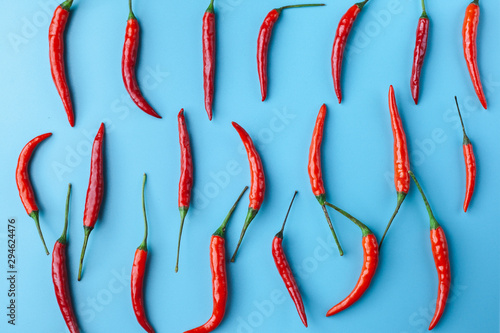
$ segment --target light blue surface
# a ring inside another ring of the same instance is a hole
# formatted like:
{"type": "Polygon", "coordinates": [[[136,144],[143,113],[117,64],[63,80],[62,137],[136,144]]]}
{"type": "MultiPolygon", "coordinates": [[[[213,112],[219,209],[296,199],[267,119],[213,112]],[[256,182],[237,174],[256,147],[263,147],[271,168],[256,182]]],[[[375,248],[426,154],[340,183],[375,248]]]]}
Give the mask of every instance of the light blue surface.
{"type": "MultiPolygon", "coordinates": [[[[467,1],[429,1],[427,9],[431,20],[429,48],[423,73],[419,107],[414,105],[408,88],[416,26],[420,11],[420,0],[371,1],[360,14],[347,48],[343,74],[344,102],[339,106],[333,91],[330,64],[331,47],[337,23],[353,1],[335,1],[322,8],[285,10],[275,28],[269,57],[269,100],[261,103],[255,57],[258,28],[269,9],[296,2],[261,3],[247,0],[216,0],[218,51],[214,120],[209,124],[203,106],[201,40],[201,19],[209,1],[135,1],[134,9],[143,29],[138,76],[145,95],[164,119],[150,118],[131,103],[122,83],[120,61],[128,8],[125,1],[76,0],[67,32],[67,68],[76,111],[76,128],[70,128],[50,75],[47,36],[48,23],[58,0],[3,1],[0,8],[1,165],[0,296],[2,332],[67,332],[52,290],[50,257],[45,256],[31,219],[25,214],[16,189],[14,173],[19,152],[30,139],[49,130],[55,134],[41,145],[32,160],[31,175],[41,211],[41,226],[50,249],[62,231],[67,182],[73,183],[69,237],[69,264],[75,306],[83,332],[141,332],[130,303],[129,278],[135,248],[141,243],[143,228],[140,194],[143,171],[149,175],[146,194],[150,228],[146,305],[150,320],[158,332],[183,332],[207,321],[213,308],[208,255],[210,235],[217,228],[242,188],[250,182],[246,156],[230,121],[238,121],[254,139],[265,166],[267,182],[266,201],[248,231],[235,264],[228,265],[230,296],[225,319],[216,332],[425,332],[435,307],[437,277],[430,248],[428,216],[414,184],[386,240],[377,274],[368,292],[351,308],[328,319],[324,313],[349,293],[360,273],[362,258],[359,229],[337,214],[330,212],[346,254],[340,259],[321,210],[311,192],[307,172],[307,156],[314,121],[322,102],[329,107],[322,152],[328,198],[366,223],[380,237],[397,201],[392,180],[392,137],[387,100],[388,85],[393,84],[409,142],[412,165],[448,238],[454,283],[446,310],[435,332],[499,332],[499,209],[500,76],[498,32],[500,28],[499,1],[481,1],[482,12],[478,42],[480,67],[489,107],[488,112],[481,109],[468,75],[462,51],[461,28],[467,1]],[[106,122],[106,192],[102,212],[87,249],[82,282],[76,281],[78,259],[83,239],[82,219],[89,172],[89,147],[101,121],[106,122]],[[180,273],[174,274],[179,219],[177,196],[179,173],[179,149],[176,114],[182,106],[185,110],[193,148],[195,171],[193,204],[187,216],[181,251],[180,273]],[[291,196],[296,188],[299,192],[287,225],[284,244],[302,291],[309,322],[307,331],[302,325],[272,261],[271,240],[279,229],[291,196]],[[474,144],[478,166],[477,187],[468,214],[462,212],[465,178],[461,132],[452,96],[458,95],[470,139],[474,144]],[[7,325],[6,234],[8,218],[16,219],[17,245],[17,326],[7,325]]],[[[249,203],[246,195],[229,223],[227,247],[228,257],[234,250],[249,203]]]]}

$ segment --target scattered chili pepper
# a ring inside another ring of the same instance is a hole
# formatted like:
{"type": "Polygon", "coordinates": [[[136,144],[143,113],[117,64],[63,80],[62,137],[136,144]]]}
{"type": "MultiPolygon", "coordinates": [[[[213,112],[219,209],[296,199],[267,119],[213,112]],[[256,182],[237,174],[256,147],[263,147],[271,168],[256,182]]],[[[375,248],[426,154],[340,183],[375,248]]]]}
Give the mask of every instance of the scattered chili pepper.
{"type": "Polygon", "coordinates": [[[463,121],[459,107],[457,98],[455,95],[455,100],[461,124],[463,131],[463,152],[465,161],[466,171],[466,191],[464,203],[463,208],[466,213],[472,197],[474,191],[476,174],[476,164],[475,157],[472,144],[466,133],[463,121]]]}
{"type": "Polygon", "coordinates": [[[247,229],[250,224],[257,214],[261,206],[264,199],[265,189],[265,177],[262,162],[260,156],[255,147],[251,138],[243,128],[235,122],[231,123],[238,133],[244,145],[247,152],[249,162],[251,178],[251,184],[249,197],[250,201],[248,211],[240,237],[236,248],[230,262],[234,262],[237,253],[247,229]]]}
{"type": "Polygon", "coordinates": [[[487,109],[487,104],[481,81],[477,61],[477,45],[476,41],[480,12],[480,8],[477,0],[473,0],[468,6],[466,10],[462,31],[464,55],[474,88],[479,99],[484,109],[487,109]]]}
{"type": "Polygon", "coordinates": [[[281,229],[274,237],[272,245],[272,253],[275,264],[295,305],[299,315],[305,327],[308,327],[306,314],[300,291],[283,249],[283,231],[291,208],[297,192],[296,190],[295,192],[287,212],[281,229]]]}
{"type": "Polygon", "coordinates": [[[211,332],[216,328],[217,328],[223,319],[225,312],[228,294],[226,266],[225,232],[227,224],[240,199],[248,188],[248,186],[246,186],[232,207],[221,225],[212,235],[210,245],[210,264],[212,276],[213,304],[213,313],[209,320],[203,325],[185,332],[186,333],[204,333],[211,332]]]}
{"type": "Polygon", "coordinates": [[[147,257],[148,253],[147,245],[148,227],[145,203],[145,194],[146,174],[144,174],[142,188],[142,206],[143,210],[145,231],[143,241],[137,249],[135,253],[131,276],[131,296],[133,308],[138,322],[144,329],[147,333],[155,333],[147,318],[144,306],[144,297],[143,290],[144,278],[146,270],[147,257]]]}
{"type": "Polygon", "coordinates": [[[394,168],[395,173],[394,177],[397,194],[397,203],[396,208],[388,223],[380,242],[380,247],[390,227],[402,204],[409,190],[410,182],[410,178],[407,172],[410,170],[409,157],[405,134],[401,119],[398,110],[393,86],[391,84],[389,91],[389,107],[391,118],[391,123],[394,139],[394,168]]]}
{"type": "Polygon", "coordinates": [[[335,231],[331,222],[331,220],[325,206],[326,198],[326,194],[323,181],[321,162],[321,147],[324,129],[324,124],[326,117],[327,109],[325,103],[321,107],[316,120],[309,152],[308,172],[313,193],[316,197],[324,212],[326,219],[334,238],[341,256],[344,254],[335,231]]]}
{"type": "Polygon", "coordinates": [[[363,263],[363,268],[360,276],[352,292],[342,301],[333,307],[327,312],[326,316],[331,316],[349,307],[353,304],[362,296],[369,286],[374,275],[379,261],[379,248],[376,237],[368,227],[346,212],[332,204],[326,203],[328,206],[333,208],[356,224],[362,230],[362,242],[364,258],[363,263]]]}
{"type": "Polygon", "coordinates": [[[65,220],[63,232],[60,238],[55,243],[52,255],[52,276],[56,298],[61,312],[68,328],[71,333],[78,333],[80,332],[75,314],[73,308],[70,289],[67,266],[67,244],[68,246],[67,236],[69,204],[71,193],[71,185],[69,183],[66,201],[65,212],[65,220]]]}
{"type": "Polygon", "coordinates": [[[65,62],[64,40],[65,30],[68,18],[70,14],[70,10],[73,0],[66,0],[57,7],[53,15],[53,17],[49,27],[49,53],[51,72],[56,88],[59,94],[66,112],[69,122],[72,127],[74,126],[74,115],[70,92],[66,77],[65,62]]]}
{"type": "Polygon", "coordinates": [[[29,176],[29,162],[34,151],[41,142],[52,135],[52,133],[47,133],[36,137],[26,144],[19,156],[16,171],[16,182],[21,200],[28,215],[33,218],[41,240],[45,249],[46,254],[50,255],[46,245],[40,228],[39,219],[39,210],[35,200],[35,196],[29,176]]]}
{"type": "Polygon", "coordinates": [[[216,59],[215,61],[216,49],[216,37],[215,14],[213,4],[214,0],[211,0],[209,5],[205,12],[203,17],[202,32],[203,56],[204,99],[206,112],[210,121],[212,120],[212,109],[214,93],[215,67],[216,59]]]}
{"type": "Polygon", "coordinates": [[[411,90],[413,98],[416,104],[418,104],[419,96],[420,80],[421,72],[427,48],[429,28],[429,18],[426,12],[424,0],[421,0],[422,4],[422,13],[419,19],[417,28],[416,39],[413,62],[412,73],[410,83],[411,90]]]}
{"type": "Polygon", "coordinates": [[[89,236],[97,221],[103,197],[104,189],[103,162],[103,145],[105,130],[104,123],[101,123],[99,130],[93,143],[91,155],[91,161],[89,183],[86,198],[83,222],[85,235],[80,260],[78,276],[78,280],[81,280],[83,260],[86,249],[89,236]]]}
{"type": "Polygon", "coordinates": [[[283,9],[291,8],[295,8],[319,6],[323,6],[326,4],[303,4],[299,5],[290,5],[277,8],[270,11],[265,18],[260,28],[257,43],[257,63],[262,99],[263,102],[267,96],[267,87],[268,79],[267,72],[268,50],[272,34],[273,28],[279,17],[283,9]]]}
{"type": "Polygon", "coordinates": [[[449,258],[449,252],[445,234],[442,227],[439,224],[435,218],[427,199],[422,189],[413,172],[409,171],[409,173],[415,183],[421,194],[429,215],[430,221],[430,235],[432,250],[439,281],[438,294],[435,312],[430,324],[429,330],[433,329],[439,321],[444,311],[450,288],[451,278],[451,274],[449,258]]]}
{"type": "Polygon", "coordinates": [[[137,57],[140,39],[140,27],[137,19],[132,10],[132,1],[129,0],[129,16],[127,22],[124,46],[122,56],[122,75],[126,90],[136,105],[147,114],[157,118],[161,118],[145,99],[143,96],[137,81],[136,74],[136,67],[137,57]]]}
{"type": "Polygon", "coordinates": [[[193,185],[193,165],[190,142],[184,114],[184,109],[181,109],[178,115],[179,138],[181,151],[181,174],[179,184],[179,196],[178,201],[181,220],[176,261],[175,272],[178,272],[178,267],[180,247],[182,232],[185,218],[188,211],[190,202],[192,185],[193,185]]]}
{"type": "Polygon", "coordinates": [[[342,17],[338,25],[333,45],[331,61],[332,67],[332,73],[335,91],[340,104],[342,100],[341,81],[341,75],[344,52],[350,32],[358,15],[368,1],[367,0],[357,3],[348,9],[348,10],[342,17]]]}

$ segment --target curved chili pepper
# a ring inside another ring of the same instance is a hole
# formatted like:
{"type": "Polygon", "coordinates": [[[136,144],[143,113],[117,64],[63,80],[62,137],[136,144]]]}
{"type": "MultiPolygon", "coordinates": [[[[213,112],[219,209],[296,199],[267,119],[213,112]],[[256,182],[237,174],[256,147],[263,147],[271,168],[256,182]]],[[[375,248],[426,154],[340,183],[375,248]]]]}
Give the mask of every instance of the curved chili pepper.
{"type": "Polygon", "coordinates": [[[380,248],[385,237],[409,190],[410,183],[410,179],[408,172],[410,169],[409,157],[405,134],[402,122],[398,110],[393,86],[391,84],[389,91],[389,107],[391,118],[391,123],[394,140],[394,168],[395,173],[394,177],[397,194],[397,203],[396,208],[388,223],[380,242],[380,248]]]}
{"type": "Polygon", "coordinates": [[[326,219],[334,238],[341,256],[343,255],[343,251],[336,234],[325,206],[326,198],[326,194],[323,181],[321,162],[321,150],[324,128],[324,124],[326,117],[327,109],[325,103],[321,107],[316,120],[309,152],[308,172],[313,193],[316,197],[324,212],[326,219]]]}
{"type": "Polygon", "coordinates": [[[216,42],[215,12],[213,4],[214,0],[211,1],[203,16],[202,33],[203,55],[203,69],[204,97],[205,107],[209,120],[212,121],[212,109],[214,93],[215,68],[216,42]]]}
{"type": "Polygon", "coordinates": [[[56,298],[61,312],[68,328],[71,333],[78,333],[80,332],[72,303],[67,267],[67,234],[68,220],[69,204],[71,192],[71,184],[69,184],[68,189],[65,210],[65,220],[63,232],[60,238],[55,243],[52,255],[52,276],[56,298]]]}
{"type": "Polygon", "coordinates": [[[272,253],[275,264],[295,305],[299,315],[305,327],[308,327],[306,314],[300,291],[297,284],[285,254],[282,243],[283,241],[283,233],[287,218],[296,195],[297,191],[296,190],[290,204],[281,229],[274,237],[272,245],[272,253]]]}
{"type": "Polygon", "coordinates": [[[39,219],[39,210],[35,200],[35,196],[29,176],[29,163],[32,155],[37,146],[44,140],[52,135],[52,133],[47,133],[36,137],[26,144],[19,156],[16,171],[16,182],[21,200],[28,215],[33,218],[41,240],[45,249],[46,254],[50,255],[46,245],[40,228],[39,219]]]}
{"type": "Polygon", "coordinates": [[[103,197],[104,190],[103,161],[103,145],[105,130],[104,123],[101,123],[99,130],[94,140],[92,148],[89,183],[86,198],[83,222],[85,235],[80,260],[78,276],[78,280],[81,281],[82,268],[84,256],[86,249],[89,236],[97,221],[103,197]]]}
{"type": "Polygon", "coordinates": [[[365,0],[356,4],[349,8],[347,12],[342,17],[337,28],[332,50],[331,62],[334,87],[339,103],[342,101],[341,80],[342,62],[343,62],[344,52],[350,32],[358,15],[369,0],[365,0]]]}
{"type": "Polygon", "coordinates": [[[122,75],[125,87],[131,98],[138,107],[147,114],[157,118],[161,118],[145,99],[143,96],[137,81],[136,74],[136,67],[137,57],[140,39],[140,26],[132,10],[132,5],[131,0],[129,0],[129,16],[127,22],[124,46],[122,56],[122,75]]]}
{"type": "Polygon", "coordinates": [[[251,184],[249,197],[250,201],[248,211],[240,237],[236,248],[230,262],[234,262],[237,253],[247,229],[250,224],[257,214],[261,206],[264,199],[265,189],[265,179],[264,170],[260,156],[255,147],[251,138],[243,128],[235,122],[232,122],[233,127],[236,129],[244,145],[247,152],[249,162],[251,178],[251,184]]]}
{"type": "Polygon", "coordinates": [[[466,213],[469,205],[474,191],[476,174],[476,164],[475,157],[472,144],[466,133],[462,117],[460,111],[457,98],[455,95],[455,100],[461,124],[463,131],[463,152],[465,161],[466,171],[466,191],[463,208],[466,213]]]}
{"type": "Polygon", "coordinates": [[[49,27],[49,54],[51,71],[52,77],[65,109],[70,124],[73,128],[75,122],[71,95],[66,77],[65,63],[64,38],[65,30],[68,18],[70,14],[70,10],[73,0],[66,0],[57,7],[53,15],[53,17],[49,27]]]}
{"type": "Polygon", "coordinates": [[[184,109],[181,109],[178,115],[179,138],[181,151],[181,174],[179,184],[179,195],[178,202],[181,219],[176,262],[175,271],[176,273],[178,271],[178,267],[180,247],[182,232],[185,218],[188,211],[190,202],[192,185],[193,185],[193,165],[190,142],[184,114],[184,109]]]}
{"type": "Polygon", "coordinates": [[[467,7],[464,20],[462,33],[464,54],[470,76],[477,95],[484,109],[487,109],[487,104],[481,81],[477,61],[477,42],[476,44],[478,26],[480,13],[480,8],[477,0],[473,0],[467,7]]]}
{"type": "Polygon", "coordinates": [[[420,80],[421,72],[427,48],[428,37],[429,29],[429,19],[425,9],[425,5],[424,0],[422,0],[422,8],[423,10],[418,22],[417,30],[416,35],[416,40],[414,52],[413,64],[410,85],[412,96],[416,104],[418,104],[419,94],[420,80]]]}
{"type": "Polygon", "coordinates": [[[450,289],[451,279],[451,273],[449,257],[449,252],[445,234],[444,231],[435,218],[425,195],[413,172],[409,171],[409,172],[421,194],[430,218],[430,233],[431,245],[439,282],[435,313],[430,323],[429,330],[433,329],[439,321],[444,311],[450,289]]]}
{"type": "Polygon", "coordinates": [[[248,188],[248,186],[246,186],[232,207],[221,225],[212,235],[210,245],[210,264],[212,276],[213,304],[213,313],[209,320],[203,325],[185,332],[186,333],[206,333],[211,332],[216,328],[217,328],[223,319],[227,302],[228,292],[226,265],[225,234],[227,224],[240,199],[248,188]]]}
{"type": "Polygon", "coordinates": [[[379,248],[376,237],[368,227],[346,212],[332,204],[326,203],[330,207],[331,207],[349,219],[361,229],[362,233],[362,242],[364,258],[363,263],[363,268],[360,276],[352,292],[342,301],[333,307],[327,312],[326,316],[331,316],[349,307],[353,304],[362,296],[369,286],[374,275],[379,261],[379,248]]]}
{"type": "Polygon", "coordinates": [[[279,17],[283,9],[294,8],[320,6],[324,6],[324,4],[303,4],[299,5],[292,5],[276,8],[270,11],[265,18],[260,28],[257,43],[257,66],[260,84],[261,93],[263,102],[267,96],[268,75],[267,74],[268,50],[272,34],[273,28],[279,17]]]}
{"type": "Polygon", "coordinates": [[[144,218],[145,230],[143,241],[137,249],[135,253],[131,276],[131,296],[133,308],[138,322],[144,329],[147,333],[155,333],[147,318],[144,306],[144,300],[143,287],[146,268],[148,250],[147,249],[148,226],[145,203],[145,197],[144,193],[147,175],[145,173],[143,177],[142,194],[142,205],[144,218]]]}

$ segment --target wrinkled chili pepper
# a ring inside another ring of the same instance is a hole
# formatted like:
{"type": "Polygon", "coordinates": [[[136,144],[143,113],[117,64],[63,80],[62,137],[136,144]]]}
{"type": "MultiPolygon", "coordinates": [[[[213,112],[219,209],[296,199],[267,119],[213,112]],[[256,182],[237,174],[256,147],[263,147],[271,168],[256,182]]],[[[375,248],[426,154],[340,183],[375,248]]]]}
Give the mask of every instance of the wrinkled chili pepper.
{"type": "Polygon", "coordinates": [[[265,18],[260,28],[257,43],[257,64],[261,93],[263,102],[267,96],[268,77],[267,72],[268,52],[269,44],[271,39],[273,28],[275,24],[280,16],[283,9],[294,8],[320,6],[324,6],[324,4],[303,4],[299,5],[292,5],[276,8],[270,11],[265,18]]]}
{"type": "Polygon", "coordinates": [[[343,256],[343,251],[325,206],[326,198],[326,194],[323,181],[321,162],[321,147],[324,129],[324,124],[326,117],[327,109],[325,103],[321,107],[316,120],[309,152],[308,171],[312,190],[322,208],[338,248],[340,255],[343,256]]]}
{"type": "Polygon", "coordinates": [[[67,244],[68,246],[67,236],[69,204],[71,193],[71,185],[69,183],[66,201],[65,212],[65,217],[64,228],[61,236],[55,243],[52,255],[52,276],[56,298],[62,315],[68,328],[71,333],[78,333],[80,332],[72,303],[70,288],[70,281],[68,277],[67,262],[67,244]]]}
{"type": "Polygon", "coordinates": [[[209,120],[212,121],[212,109],[214,93],[215,67],[216,59],[215,60],[216,52],[216,37],[215,14],[213,4],[214,0],[211,0],[209,5],[205,12],[203,17],[202,30],[203,58],[203,74],[204,96],[205,107],[209,120]]]}
{"type": "Polygon", "coordinates": [[[360,276],[352,292],[342,301],[333,307],[327,312],[326,316],[331,316],[349,307],[353,304],[362,296],[369,286],[374,275],[379,261],[379,248],[376,237],[368,227],[346,212],[332,204],[326,203],[328,206],[333,208],[356,224],[362,230],[362,242],[364,258],[363,263],[363,268],[360,276]]]}
{"type": "Polygon", "coordinates": [[[416,104],[418,104],[419,96],[420,80],[421,72],[427,48],[429,28],[429,18],[426,12],[424,0],[422,0],[422,13],[419,19],[417,28],[412,71],[410,85],[412,96],[416,104]]]}
{"type": "Polygon", "coordinates": [[[275,264],[295,305],[298,312],[299,316],[305,327],[308,327],[306,314],[299,288],[285,254],[283,247],[283,231],[291,208],[297,192],[296,190],[295,192],[287,212],[281,229],[274,237],[272,245],[272,253],[275,264]]]}
{"type": "Polygon", "coordinates": [[[455,100],[463,132],[463,151],[466,169],[466,192],[463,207],[464,212],[468,212],[467,211],[469,205],[474,191],[476,175],[476,164],[475,157],[472,144],[466,133],[458,102],[456,95],[455,100]]]}
{"type": "Polygon", "coordinates": [[[34,151],[41,142],[52,135],[52,133],[47,133],[36,137],[26,144],[19,156],[16,171],[16,182],[21,200],[28,215],[33,218],[41,240],[45,249],[46,254],[49,255],[49,252],[45,243],[39,222],[39,210],[35,199],[35,195],[33,189],[29,176],[29,162],[34,151]]]}
{"type": "Polygon", "coordinates": [[[476,44],[478,26],[480,13],[480,8],[477,0],[473,0],[467,7],[464,20],[462,33],[464,54],[470,76],[477,95],[484,109],[487,109],[487,104],[481,81],[477,61],[477,42],[476,44]]]}
{"type": "Polygon", "coordinates": [[[344,52],[350,32],[358,15],[368,1],[368,0],[357,3],[348,9],[348,10],[342,17],[338,25],[336,32],[332,50],[331,62],[334,87],[339,103],[342,101],[341,80],[342,62],[343,62],[344,52]]]}
{"type": "Polygon", "coordinates": [[[211,332],[219,326],[224,316],[227,302],[228,292],[226,265],[225,234],[227,224],[240,199],[248,188],[248,186],[246,186],[232,207],[221,225],[212,235],[210,245],[210,264],[212,276],[213,304],[213,313],[209,320],[203,325],[185,332],[186,333],[204,333],[211,332]]]}
{"type": "Polygon", "coordinates": [[[138,322],[144,329],[147,333],[153,333],[155,332],[147,318],[144,306],[144,300],[143,287],[146,270],[147,259],[148,251],[147,246],[148,226],[145,203],[145,194],[146,174],[144,174],[142,188],[142,204],[144,219],[144,225],[145,229],[143,241],[136,250],[131,275],[131,296],[133,308],[138,322]]]}
{"type": "Polygon", "coordinates": [[[70,124],[73,128],[75,122],[70,90],[67,82],[65,64],[64,38],[67,21],[70,14],[70,10],[73,0],[67,0],[60,4],[56,9],[49,27],[49,54],[51,71],[52,77],[65,109],[70,124]]]}
{"type": "Polygon", "coordinates": [[[125,87],[131,98],[138,107],[147,114],[157,118],[161,118],[145,99],[138,84],[136,76],[136,69],[137,57],[140,40],[140,27],[137,19],[132,10],[132,1],[129,0],[129,16],[127,22],[125,38],[122,56],[122,75],[125,87]]]}
{"type": "Polygon", "coordinates": [[[259,153],[257,151],[251,138],[243,128],[235,122],[231,123],[238,133],[245,147],[248,156],[251,178],[251,184],[249,197],[250,201],[248,211],[240,237],[237,246],[231,259],[231,262],[234,262],[237,253],[247,229],[250,224],[257,214],[261,206],[264,199],[265,189],[265,178],[263,166],[259,153]]]}
{"type": "Polygon", "coordinates": [[[89,236],[97,221],[103,197],[104,190],[103,161],[103,145],[105,130],[104,123],[101,123],[99,130],[94,140],[92,148],[89,183],[87,191],[84,213],[83,223],[84,225],[84,236],[85,234],[80,260],[78,276],[78,280],[81,281],[83,260],[86,249],[89,236]]]}
{"type": "Polygon", "coordinates": [[[410,178],[407,172],[410,170],[409,157],[405,134],[402,122],[398,110],[393,86],[391,84],[389,91],[389,107],[391,118],[391,123],[394,140],[394,167],[395,175],[394,173],[395,186],[397,193],[397,202],[395,210],[388,223],[380,242],[380,247],[390,227],[402,204],[409,190],[410,182],[410,178]]]}
{"type": "Polygon", "coordinates": [[[438,294],[435,312],[430,324],[429,330],[433,329],[439,321],[444,311],[450,289],[451,279],[451,273],[449,257],[449,252],[445,234],[443,229],[436,220],[426,197],[422,189],[413,172],[409,171],[409,173],[415,183],[421,194],[430,218],[430,237],[432,250],[439,281],[438,290],[438,294]]]}
{"type": "Polygon", "coordinates": [[[181,155],[181,169],[179,185],[179,195],[178,202],[181,219],[176,261],[175,272],[178,272],[178,267],[180,247],[182,232],[185,218],[188,211],[190,202],[192,185],[193,185],[193,165],[190,142],[184,114],[184,109],[181,109],[178,115],[178,120],[179,136],[181,155]]]}

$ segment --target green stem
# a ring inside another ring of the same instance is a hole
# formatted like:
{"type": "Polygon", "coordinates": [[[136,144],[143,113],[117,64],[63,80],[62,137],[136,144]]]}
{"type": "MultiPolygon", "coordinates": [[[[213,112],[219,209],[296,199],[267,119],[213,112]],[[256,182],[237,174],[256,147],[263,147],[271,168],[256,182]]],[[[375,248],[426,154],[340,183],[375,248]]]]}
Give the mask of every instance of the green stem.
{"type": "Polygon", "coordinates": [[[385,230],[380,242],[379,247],[380,248],[390,227],[402,204],[407,194],[403,192],[398,192],[397,200],[397,204],[395,210],[388,223],[385,230]]]}
{"type": "Polygon", "coordinates": [[[479,5],[478,1],[480,0],[473,0],[472,3],[476,3],[474,4],[479,5]]]}
{"type": "Polygon", "coordinates": [[[181,240],[183,229],[183,227],[186,215],[187,215],[188,207],[183,207],[182,205],[179,209],[181,222],[180,224],[180,228],[178,240],[177,256],[176,261],[175,270],[176,274],[178,272],[178,268],[180,249],[181,240]]]}
{"type": "Polygon", "coordinates": [[[341,246],[335,231],[332,224],[330,217],[327,210],[326,209],[325,204],[321,205],[322,208],[326,218],[328,224],[331,230],[333,236],[338,248],[340,256],[343,256],[343,250],[341,246]]]}
{"type": "Polygon", "coordinates": [[[40,227],[39,218],[39,212],[38,210],[30,213],[29,216],[32,217],[35,223],[36,227],[38,231],[39,236],[42,241],[43,245],[45,249],[46,254],[49,255],[49,251],[48,250],[40,227]]]}
{"type": "Polygon", "coordinates": [[[359,7],[360,10],[363,9],[363,8],[366,4],[368,1],[369,0],[365,0],[363,1],[355,4],[359,7]]]}
{"type": "Polygon", "coordinates": [[[130,20],[131,19],[135,19],[135,16],[132,9],[132,0],[127,1],[129,2],[129,15],[128,19],[130,20]]]}
{"type": "Polygon", "coordinates": [[[209,5],[206,11],[206,12],[210,13],[214,13],[214,0],[211,0],[209,5]]]}
{"type": "Polygon", "coordinates": [[[237,205],[244,194],[248,188],[248,186],[245,186],[245,187],[233,205],[225,218],[219,228],[215,231],[213,235],[218,236],[223,238],[225,235],[226,227],[237,205]]]}
{"type": "Polygon", "coordinates": [[[74,0],[67,0],[62,3],[61,3],[60,7],[65,10],[68,11],[69,11],[72,5],[73,1],[74,0]]]}
{"type": "Polygon", "coordinates": [[[90,233],[91,233],[92,229],[92,228],[84,226],[84,233],[85,233],[83,246],[82,249],[80,260],[78,275],[78,281],[80,281],[82,276],[82,269],[84,257],[88,241],[90,233]]]}
{"type": "Polygon", "coordinates": [[[297,5],[290,5],[284,6],[277,8],[276,7],[276,11],[280,12],[285,9],[291,8],[295,8],[312,7],[321,6],[325,6],[325,4],[301,4],[297,5]]]}
{"type": "Polygon", "coordinates": [[[69,205],[71,192],[71,188],[72,188],[71,184],[68,184],[68,189],[66,201],[65,212],[65,219],[63,231],[61,237],[57,240],[62,244],[67,244],[67,232],[69,216],[69,205]]]}
{"type": "Polygon", "coordinates": [[[349,219],[361,229],[363,236],[364,237],[370,234],[374,233],[364,224],[345,211],[332,204],[327,202],[326,205],[334,209],[349,219]]]}
{"type": "Polygon", "coordinates": [[[143,176],[142,193],[142,206],[144,219],[144,223],[145,229],[143,241],[138,248],[138,249],[147,251],[147,246],[148,226],[147,217],[145,203],[145,186],[147,178],[147,176],[145,172],[143,176]]]}
{"type": "Polygon", "coordinates": [[[414,174],[412,171],[408,171],[411,177],[412,178],[421,194],[423,200],[427,209],[430,220],[430,225],[431,229],[437,229],[439,226],[439,224],[435,218],[432,211],[429,203],[426,197],[424,192],[414,174]]]}
{"type": "Polygon", "coordinates": [[[421,18],[426,18],[428,17],[426,12],[425,1],[426,0],[421,0],[422,9],[422,13],[421,18]]]}
{"type": "Polygon", "coordinates": [[[463,131],[463,145],[467,145],[471,143],[466,133],[463,121],[460,110],[457,98],[455,95],[455,100],[459,116],[461,124],[463,131]]]}
{"type": "Polygon", "coordinates": [[[282,238],[283,237],[283,233],[286,222],[290,211],[295,198],[298,192],[299,191],[295,191],[289,206],[281,229],[280,230],[276,235],[276,237],[282,238]]]}
{"type": "Polygon", "coordinates": [[[254,209],[250,207],[249,207],[248,211],[243,228],[236,248],[230,261],[233,262],[235,261],[235,258],[242,242],[244,236],[248,227],[259,211],[254,209]]]}

